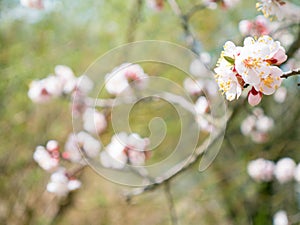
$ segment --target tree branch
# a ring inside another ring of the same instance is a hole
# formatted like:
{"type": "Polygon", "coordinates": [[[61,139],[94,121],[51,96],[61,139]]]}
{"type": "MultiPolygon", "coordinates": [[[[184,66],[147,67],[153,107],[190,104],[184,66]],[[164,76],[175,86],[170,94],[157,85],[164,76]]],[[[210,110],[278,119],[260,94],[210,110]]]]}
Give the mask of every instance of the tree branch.
{"type": "Polygon", "coordinates": [[[186,37],[186,41],[188,45],[188,46],[192,51],[198,55],[199,55],[198,42],[191,30],[190,25],[188,21],[191,15],[190,16],[190,11],[189,13],[185,15],[180,8],[176,0],[168,0],[168,2],[171,8],[175,15],[179,17],[181,21],[181,25],[184,31],[186,37]]]}
{"type": "Polygon", "coordinates": [[[297,75],[300,75],[300,68],[295,69],[290,71],[288,71],[284,73],[283,74],[281,77],[282,78],[286,78],[297,75]]]}

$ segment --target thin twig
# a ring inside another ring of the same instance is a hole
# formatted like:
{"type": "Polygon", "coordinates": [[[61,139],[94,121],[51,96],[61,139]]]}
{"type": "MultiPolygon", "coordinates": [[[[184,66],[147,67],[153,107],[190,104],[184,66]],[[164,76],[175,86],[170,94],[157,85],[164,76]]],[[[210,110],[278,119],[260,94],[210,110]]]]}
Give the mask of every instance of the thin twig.
{"type": "Polygon", "coordinates": [[[281,77],[282,78],[286,78],[297,75],[300,75],[300,68],[295,69],[290,71],[288,71],[284,73],[283,74],[281,77]]]}
{"type": "Polygon", "coordinates": [[[201,3],[199,4],[197,4],[192,7],[185,15],[188,21],[189,20],[190,20],[191,17],[197,12],[206,8],[207,8],[206,6],[201,3]]]}
{"type": "Polygon", "coordinates": [[[198,55],[199,55],[198,42],[191,30],[190,25],[188,21],[190,17],[190,16],[184,14],[180,8],[176,0],[168,0],[168,2],[171,8],[175,15],[179,17],[181,21],[181,25],[184,31],[186,37],[186,41],[189,47],[192,51],[198,55]]]}
{"type": "Polygon", "coordinates": [[[169,209],[172,223],[172,225],[178,225],[178,219],[175,207],[174,201],[170,188],[170,184],[169,182],[165,182],[164,185],[164,189],[166,197],[168,204],[169,209]]]}

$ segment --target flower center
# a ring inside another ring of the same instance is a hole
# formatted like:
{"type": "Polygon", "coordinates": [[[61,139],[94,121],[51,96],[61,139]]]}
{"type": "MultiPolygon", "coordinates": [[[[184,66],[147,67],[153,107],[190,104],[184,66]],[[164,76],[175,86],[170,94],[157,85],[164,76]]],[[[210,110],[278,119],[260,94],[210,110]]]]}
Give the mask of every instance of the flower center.
{"type": "Polygon", "coordinates": [[[255,58],[249,57],[245,59],[244,58],[243,62],[248,69],[256,68],[260,68],[261,67],[260,64],[261,59],[259,58],[255,58]]]}

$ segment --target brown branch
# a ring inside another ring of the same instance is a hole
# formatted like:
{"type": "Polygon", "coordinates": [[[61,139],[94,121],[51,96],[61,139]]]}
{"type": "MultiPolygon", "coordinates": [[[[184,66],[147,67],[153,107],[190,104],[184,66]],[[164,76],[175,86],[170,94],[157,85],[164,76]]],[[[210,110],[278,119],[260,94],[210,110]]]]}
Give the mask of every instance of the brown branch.
{"type": "Polygon", "coordinates": [[[213,146],[223,134],[223,132],[220,132],[215,138],[214,140],[207,140],[200,146],[196,149],[194,155],[189,158],[188,162],[185,161],[177,165],[171,170],[159,177],[155,179],[153,183],[144,187],[140,188],[137,188],[130,192],[126,193],[125,194],[126,200],[130,202],[131,198],[135,196],[139,195],[145,192],[152,191],[159,187],[161,185],[171,181],[172,180],[180,174],[194,166],[199,160],[206,150],[213,146]]]}
{"type": "Polygon", "coordinates": [[[300,75],[300,68],[295,69],[290,71],[284,72],[282,76],[280,77],[282,78],[286,78],[297,75],[300,75]]]}

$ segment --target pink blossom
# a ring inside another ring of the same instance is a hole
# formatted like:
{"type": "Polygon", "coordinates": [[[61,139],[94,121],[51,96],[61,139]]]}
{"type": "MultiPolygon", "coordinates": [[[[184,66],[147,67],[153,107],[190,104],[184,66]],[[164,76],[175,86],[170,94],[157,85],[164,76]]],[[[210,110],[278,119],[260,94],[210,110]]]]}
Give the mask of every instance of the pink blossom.
{"type": "Polygon", "coordinates": [[[248,102],[251,106],[255,106],[259,104],[262,98],[262,93],[255,90],[255,88],[253,88],[249,91],[248,96],[248,102]]]}

